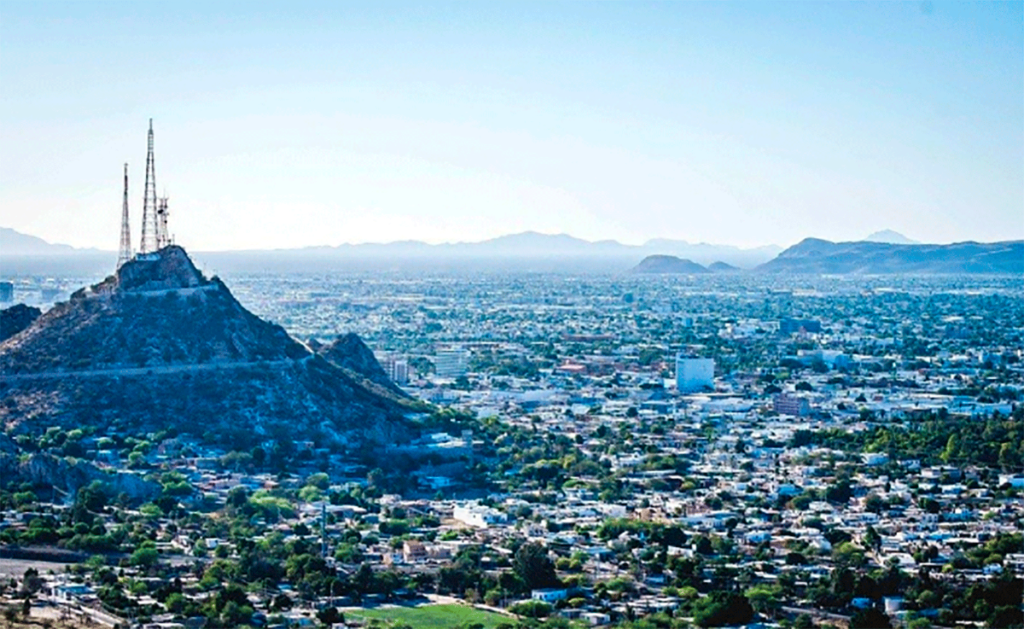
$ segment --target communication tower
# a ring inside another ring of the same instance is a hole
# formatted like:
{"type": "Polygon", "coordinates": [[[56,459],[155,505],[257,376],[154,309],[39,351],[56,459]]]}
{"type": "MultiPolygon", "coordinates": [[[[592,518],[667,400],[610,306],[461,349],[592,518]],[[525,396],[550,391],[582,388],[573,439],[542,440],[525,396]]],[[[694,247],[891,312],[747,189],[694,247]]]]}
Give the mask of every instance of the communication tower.
{"type": "Polygon", "coordinates": [[[132,253],[129,223],[128,176],[128,164],[124,163],[124,178],[123,201],[122,217],[119,254],[117,265],[118,269],[132,257],[132,253]]]}
{"type": "Polygon", "coordinates": [[[171,239],[168,230],[168,218],[169,214],[168,205],[168,197],[158,198],[157,211],[157,249],[161,249],[171,244],[171,239]]]}
{"type": "Polygon", "coordinates": [[[150,118],[149,125],[147,148],[146,175],[145,181],[142,226],[142,234],[140,244],[140,253],[144,254],[154,252],[158,249],[158,221],[157,217],[158,209],[156,191],[153,122],[150,118]]]}

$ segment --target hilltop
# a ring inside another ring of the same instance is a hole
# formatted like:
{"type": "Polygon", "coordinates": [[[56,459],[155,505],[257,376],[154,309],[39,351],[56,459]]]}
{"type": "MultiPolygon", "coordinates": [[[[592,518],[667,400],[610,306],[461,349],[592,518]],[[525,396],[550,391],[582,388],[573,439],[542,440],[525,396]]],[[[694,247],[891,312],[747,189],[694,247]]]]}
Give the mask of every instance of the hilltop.
{"type": "Polygon", "coordinates": [[[417,404],[396,395],[385,396],[360,382],[379,373],[360,374],[359,369],[373,368],[364,355],[343,370],[292,338],[281,327],[258,318],[243,307],[219,279],[203,277],[182,247],[170,246],[151,256],[135,258],[102,282],[75,292],[70,299],[38,317],[29,327],[0,344],[0,389],[5,399],[0,418],[7,431],[35,434],[51,426],[96,428],[134,434],[163,430],[186,433],[231,448],[252,446],[257,443],[302,441],[357,447],[401,441],[409,432],[403,416],[417,404]]]}

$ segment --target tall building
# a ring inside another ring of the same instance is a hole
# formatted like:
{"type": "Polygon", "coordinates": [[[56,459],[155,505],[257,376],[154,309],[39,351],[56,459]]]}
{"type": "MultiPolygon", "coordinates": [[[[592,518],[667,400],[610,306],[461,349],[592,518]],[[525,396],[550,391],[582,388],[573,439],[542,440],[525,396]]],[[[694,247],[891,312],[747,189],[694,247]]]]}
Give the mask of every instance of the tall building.
{"type": "Polygon", "coordinates": [[[693,392],[713,388],[715,364],[713,359],[707,358],[698,358],[679,353],[676,359],[676,385],[678,390],[682,392],[693,392]]]}
{"type": "Polygon", "coordinates": [[[396,355],[386,351],[375,356],[390,380],[396,384],[402,386],[408,384],[409,378],[409,365],[408,360],[404,358],[400,358],[396,355]]]}
{"type": "Polygon", "coordinates": [[[436,352],[434,360],[435,372],[436,376],[444,378],[455,378],[465,374],[467,370],[469,357],[469,352],[462,349],[451,349],[436,352]]]}
{"type": "Polygon", "coordinates": [[[5,282],[0,282],[0,302],[8,302],[13,301],[14,290],[14,286],[12,282],[3,281],[5,282]]]}
{"type": "Polygon", "coordinates": [[[786,318],[780,321],[780,333],[787,336],[796,333],[816,334],[821,332],[821,323],[819,320],[786,318]]]}
{"type": "Polygon", "coordinates": [[[409,378],[409,366],[407,360],[394,360],[391,365],[390,374],[389,374],[392,381],[399,385],[404,385],[408,384],[409,378]]]}
{"type": "Polygon", "coordinates": [[[809,415],[811,410],[809,401],[805,398],[783,394],[778,394],[773,400],[773,410],[781,415],[800,417],[804,417],[809,415]]]}

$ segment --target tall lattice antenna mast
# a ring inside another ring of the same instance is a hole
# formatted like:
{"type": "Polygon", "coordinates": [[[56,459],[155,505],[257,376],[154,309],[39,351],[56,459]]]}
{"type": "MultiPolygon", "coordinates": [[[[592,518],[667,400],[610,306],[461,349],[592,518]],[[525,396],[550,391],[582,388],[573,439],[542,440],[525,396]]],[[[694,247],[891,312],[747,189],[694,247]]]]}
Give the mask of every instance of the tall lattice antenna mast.
{"type": "Polygon", "coordinates": [[[153,123],[151,118],[149,124],[147,151],[146,174],[144,193],[142,236],[140,244],[140,253],[149,253],[157,250],[158,233],[157,228],[157,205],[155,171],[153,123]]]}
{"type": "Polygon", "coordinates": [[[128,176],[128,164],[124,163],[124,180],[123,203],[119,255],[117,265],[118,269],[132,257],[131,241],[130,237],[129,218],[128,176]]]}

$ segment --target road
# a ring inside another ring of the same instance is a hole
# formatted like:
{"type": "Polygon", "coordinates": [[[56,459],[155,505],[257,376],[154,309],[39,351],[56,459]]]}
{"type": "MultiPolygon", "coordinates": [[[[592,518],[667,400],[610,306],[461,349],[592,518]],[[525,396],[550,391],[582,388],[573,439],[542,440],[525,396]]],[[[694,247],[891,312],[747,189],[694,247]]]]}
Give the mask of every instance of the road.
{"type": "Polygon", "coordinates": [[[129,367],[101,369],[52,371],[17,374],[8,374],[0,375],[0,382],[15,382],[58,378],[83,377],[130,377],[163,374],[186,373],[227,369],[237,369],[257,367],[278,367],[299,363],[309,358],[305,357],[297,360],[289,359],[273,361],[247,361],[188,364],[142,367],[129,367]]]}
{"type": "Polygon", "coordinates": [[[782,606],[780,609],[784,612],[797,615],[806,614],[812,617],[842,622],[844,626],[848,625],[851,617],[823,611],[817,609],[782,606]]]}

